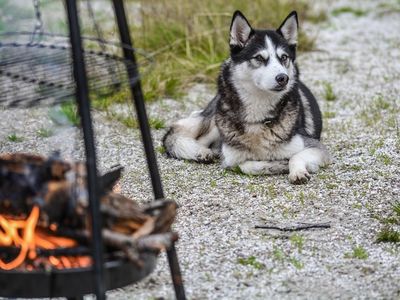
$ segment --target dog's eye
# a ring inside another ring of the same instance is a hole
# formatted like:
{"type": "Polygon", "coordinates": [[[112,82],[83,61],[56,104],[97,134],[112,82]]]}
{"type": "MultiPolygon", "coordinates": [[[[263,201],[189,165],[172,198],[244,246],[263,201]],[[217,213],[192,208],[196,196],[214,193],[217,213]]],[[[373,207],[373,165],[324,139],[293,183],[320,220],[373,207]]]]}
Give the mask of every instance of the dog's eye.
{"type": "Polygon", "coordinates": [[[263,63],[266,62],[267,58],[266,60],[262,55],[258,55],[254,57],[253,58],[259,62],[263,63]]]}
{"type": "Polygon", "coordinates": [[[285,54],[284,53],[281,57],[281,61],[284,63],[288,60],[288,56],[285,54]]]}

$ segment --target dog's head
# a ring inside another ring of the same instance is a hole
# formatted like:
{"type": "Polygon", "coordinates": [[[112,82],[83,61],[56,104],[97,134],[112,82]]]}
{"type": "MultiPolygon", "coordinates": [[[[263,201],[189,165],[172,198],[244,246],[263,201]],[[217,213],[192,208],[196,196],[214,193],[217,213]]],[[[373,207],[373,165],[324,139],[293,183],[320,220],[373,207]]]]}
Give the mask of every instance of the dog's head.
{"type": "Polygon", "coordinates": [[[231,58],[233,65],[233,76],[234,80],[239,81],[243,87],[255,88],[274,94],[282,94],[290,90],[296,80],[297,75],[297,71],[295,63],[298,31],[298,20],[296,12],[290,13],[277,30],[261,30],[253,29],[245,17],[240,11],[236,11],[233,16],[230,31],[230,40],[231,58]]]}

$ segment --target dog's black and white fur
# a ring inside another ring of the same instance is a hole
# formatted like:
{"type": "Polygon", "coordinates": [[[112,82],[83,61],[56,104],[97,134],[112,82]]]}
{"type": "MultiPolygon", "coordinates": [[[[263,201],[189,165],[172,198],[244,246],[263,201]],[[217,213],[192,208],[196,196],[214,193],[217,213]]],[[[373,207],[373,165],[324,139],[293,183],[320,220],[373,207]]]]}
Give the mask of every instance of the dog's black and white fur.
{"type": "Polygon", "coordinates": [[[218,81],[218,93],[203,111],[194,111],[188,118],[182,119],[173,124],[163,140],[168,155],[181,159],[209,162],[220,155],[223,168],[239,167],[242,172],[249,174],[276,174],[289,173],[289,180],[293,183],[306,183],[310,177],[309,173],[316,172],[319,167],[329,163],[330,157],[325,148],[319,141],[322,128],[321,114],[316,100],[310,91],[299,79],[299,73],[296,63],[296,50],[298,30],[298,21],[296,12],[291,13],[277,30],[254,30],[240,11],[234,13],[230,29],[230,57],[222,65],[218,81]]]}

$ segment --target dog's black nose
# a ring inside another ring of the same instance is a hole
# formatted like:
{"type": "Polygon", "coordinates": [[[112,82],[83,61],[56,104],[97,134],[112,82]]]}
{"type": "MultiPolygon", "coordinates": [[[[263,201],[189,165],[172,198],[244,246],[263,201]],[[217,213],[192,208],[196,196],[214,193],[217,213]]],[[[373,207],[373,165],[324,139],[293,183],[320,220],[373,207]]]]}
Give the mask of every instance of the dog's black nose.
{"type": "Polygon", "coordinates": [[[282,87],[286,86],[288,82],[289,78],[288,75],[284,74],[285,73],[281,73],[277,75],[275,79],[276,79],[277,83],[282,87]]]}

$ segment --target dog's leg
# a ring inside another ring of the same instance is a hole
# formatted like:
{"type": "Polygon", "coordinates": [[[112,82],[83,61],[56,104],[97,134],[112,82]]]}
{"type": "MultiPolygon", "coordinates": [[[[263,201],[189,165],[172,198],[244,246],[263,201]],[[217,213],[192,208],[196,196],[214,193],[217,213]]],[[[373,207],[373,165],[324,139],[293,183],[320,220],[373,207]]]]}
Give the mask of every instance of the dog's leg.
{"type": "Polygon", "coordinates": [[[247,161],[243,163],[239,164],[240,169],[243,173],[251,175],[266,175],[285,174],[289,172],[288,160],[278,160],[276,161],[247,161]]]}
{"type": "Polygon", "coordinates": [[[329,154],[323,145],[319,144],[318,147],[307,148],[299,152],[291,157],[289,161],[289,182],[296,184],[300,184],[308,182],[310,178],[310,173],[314,173],[317,172],[320,166],[324,166],[330,163],[331,159],[329,154]]]}
{"type": "Polygon", "coordinates": [[[222,144],[222,153],[223,157],[222,166],[224,168],[230,168],[238,166],[243,173],[251,175],[259,175],[263,174],[267,175],[278,174],[284,174],[288,173],[289,169],[288,164],[288,160],[266,161],[260,161],[248,160],[249,158],[246,151],[241,151],[225,144],[222,144]]]}
{"type": "Polygon", "coordinates": [[[213,151],[199,143],[198,141],[190,137],[182,136],[177,136],[174,142],[173,150],[169,152],[172,156],[181,159],[193,160],[199,162],[206,163],[210,162],[214,159],[215,155],[213,151]]]}
{"type": "Polygon", "coordinates": [[[164,137],[163,142],[167,152],[170,156],[180,159],[194,160],[195,161],[205,163],[212,162],[217,155],[213,150],[209,149],[209,146],[219,138],[219,132],[213,120],[209,119],[207,120],[198,112],[194,112],[188,118],[182,119],[175,123],[164,137]]]}
{"type": "Polygon", "coordinates": [[[231,168],[237,166],[241,163],[245,162],[248,158],[247,159],[247,154],[245,151],[241,151],[230,146],[224,143],[223,142],[221,150],[222,158],[222,167],[225,168],[231,168]]]}

